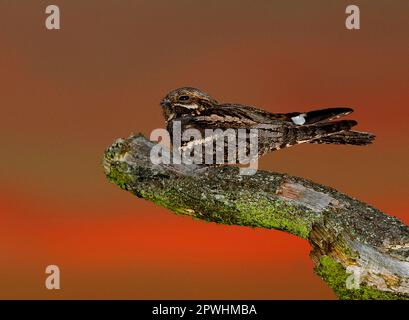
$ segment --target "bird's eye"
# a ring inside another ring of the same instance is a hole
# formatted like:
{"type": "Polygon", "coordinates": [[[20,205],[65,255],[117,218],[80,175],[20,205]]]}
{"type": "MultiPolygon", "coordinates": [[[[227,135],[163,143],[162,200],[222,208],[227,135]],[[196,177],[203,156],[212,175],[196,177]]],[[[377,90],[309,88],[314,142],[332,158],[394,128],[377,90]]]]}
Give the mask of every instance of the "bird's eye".
{"type": "Polygon", "coordinates": [[[178,100],[181,101],[187,101],[191,98],[187,95],[183,95],[179,97],[178,100]]]}

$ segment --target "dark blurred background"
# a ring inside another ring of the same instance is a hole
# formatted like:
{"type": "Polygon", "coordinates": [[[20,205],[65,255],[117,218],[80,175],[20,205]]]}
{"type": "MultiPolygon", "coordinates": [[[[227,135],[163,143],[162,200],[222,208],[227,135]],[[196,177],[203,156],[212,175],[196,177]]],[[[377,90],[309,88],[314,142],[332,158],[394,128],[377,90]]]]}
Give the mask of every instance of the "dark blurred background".
{"type": "Polygon", "coordinates": [[[408,0],[382,1],[353,1],[361,10],[361,31],[348,31],[345,27],[345,8],[351,2],[342,0],[274,1],[269,0],[199,1],[113,1],[12,1],[0,0],[0,151],[0,298],[240,298],[255,299],[290,298],[331,299],[336,297],[313,272],[307,242],[279,231],[217,225],[175,215],[149,202],[137,198],[106,181],[101,164],[102,152],[116,138],[139,132],[148,135],[155,128],[164,126],[159,101],[169,90],[182,86],[196,86],[223,102],[239,102],[278,112],[300,111],[339,105],[354,107],[359,129],[377,134],[376,144],[366,147],[302,145],[266,156],[260,161],[261,168],[302,176],[333,187],[408,222],[408,183],[409,25],[409,4],[408,0]],[[49,291],[44,288],[45,266],[56,263],[61,269],[61,291],[49,291]],[[47,31],[44,24],[48,4],[57,4],[61,11],[61,31],[47,31]]]}

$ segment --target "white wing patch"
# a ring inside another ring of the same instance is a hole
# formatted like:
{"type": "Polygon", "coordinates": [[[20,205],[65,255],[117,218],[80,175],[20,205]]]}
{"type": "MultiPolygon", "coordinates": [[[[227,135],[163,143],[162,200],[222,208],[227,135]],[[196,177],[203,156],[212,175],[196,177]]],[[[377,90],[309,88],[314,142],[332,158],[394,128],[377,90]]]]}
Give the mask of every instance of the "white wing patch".
{"type": "Polygon", "coordinates": [[[307,114],[303,113],[291,118],[291,120],[292,120],[294,124],[299,125],[303,125],[306,121],[305,117],[306,115],[307,114]]]}

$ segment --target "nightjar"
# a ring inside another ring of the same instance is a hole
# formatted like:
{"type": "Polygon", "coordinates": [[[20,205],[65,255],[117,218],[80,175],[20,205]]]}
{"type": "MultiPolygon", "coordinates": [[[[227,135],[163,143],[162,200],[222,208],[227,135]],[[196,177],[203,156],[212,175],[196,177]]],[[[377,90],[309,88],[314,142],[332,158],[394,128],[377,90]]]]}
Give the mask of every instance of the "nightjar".
{"type": "MultiPolygon", "coordinates": [[[[206,129],[220,129],[224,130],[231,129],[235,130],[244,129],[248,131],[257,129],[258,135],[257,139],[258,145],[257,157],[261,156],[268,152],[303,143],[355,145],[366,145],[372,143],[375,136],[370,133],[350,130],[358,123],[353,120],[335,120],[354,111],[345,107],[336,107],[303,112],[279,113],[271,113],[255,107],[240,104],[220,103],[209,95],[195,88],[183,87],[170,92],[162,99],[161,104],[168,131],[172,140],[175,121],[179,122],[182,132],[188,129],[197,129],[204,138],[206,129]]],[[[193,137],[186,141],[182,141],[181,148],[191,150],[199,144],[212,143],[217,134],[201,139],[193,137]]],[[[227,163],[227,154],[223,160],[227,163]]],[[[227,140],[224,148],[227,150],[227,140]]]]}

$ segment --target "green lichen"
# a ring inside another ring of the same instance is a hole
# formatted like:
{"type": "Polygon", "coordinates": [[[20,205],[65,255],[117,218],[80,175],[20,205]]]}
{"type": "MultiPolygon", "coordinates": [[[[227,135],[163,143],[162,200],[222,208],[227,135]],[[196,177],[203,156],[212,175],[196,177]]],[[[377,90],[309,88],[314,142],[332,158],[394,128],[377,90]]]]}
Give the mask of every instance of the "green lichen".
{"type": "Polygon", "coordinates": [[[307,239],[311,229],[312,222],[317,218],[317,214],[308,211],[304,209],[302,210],[295,205],[290,205],[276,198],[274,199],[263,198],[261,197],[255,200],[253,195],[252,197],[241,196],[237,201],[236,206],[239,210],[240,214],[239,216],[244,224],[249,224],[260,227],[283,230],[306,239],[307,239]]]}
{"type": "Polygon", "coordinates": [[[139,193],[141,197],[154,203],[158,205],[166,208],[172,211],[177,214],[186,215],[193,215],[195,212],[187,207],[180,199],[176,200],[173,193],[167,193],[155,192],[155,193],[143,191],[139,193]]]}
{"type": "MultiPolygon", "coordinates": [[[[172,211],[178,214],[188,215],[202,220],[226,224],[233,224],[237,222],[232,218],[235,217],[235,213],[223,206],[212,198],[205,202],[201,202],[197,201],[197,195],[192,190],[192,193],[186,194],[180,191],[182,188],[186,190],[186,186],[180,187],[175,180],[173,186],[165,189],[157,189],[153,190],[148,187],[143,188],[144,190],[140,192],[141,196],[145,199],[151,201],[172,211]]],[[[184,184],[190,182],[185,180],[184,184]]]]}
{"type": "Polygon", "coordinates": [[[185,178],[183,186],[174,181],[172,188],[160,189],[152,189],[146,185],[138,195],[161,206],[165,207],[176,213],[187,215],[199,218],[203,220],[230,225],[234,224],[237,225],[275,229],[286,231],[304,238],[308,238],[312,223],[318,216],[316,213],[306,211],[294,206],[289,205],[277,198],[273,199],[262,197],[254,200],[254,195],[247,194],[233,195],[228,192],[207,195],[205,201],[197,201],[197,197],[204,197],[203,193],[199,194],[185,185],[190,183],[197,186],[197,181],[190,181],[185,178]],[[186,190],[192,190],[188,195],[180,192],[181,189],[186,190]]]}
{"type": "Polygon", "coordinates": [[[371,287],[361,284],[359,289],[348,289],[346,286],[346,281],[350,274],[346,272],[345,268],[339,263],[333,259],[327,256],[322,256],[319,265],[315,268],[315,272],[329,285],[338,297],[339,299],[362,300],[408,300],[409,298],[389,292],[377,290],[371,287]]]}
{"type": "MultiPolygon", "coordinates": [[[[121,188],[125,190],[128,190],[133,181],[130,175],[125,173],[124,172],[121,168],[117,166],[111,165],[110,170],[106,175],[109,181],[117,185],[121,188]]],[[[121,166],[121,164],[118,165],[121,166]]]]}
{"type": "MultiPolygon", "coordinates": [[[[209,168],[205,174],[191,175],[180,175],[171,170],[156,167],[144,162],[144,158],[149,157],[149,148],[143,143],[138,145],[137,137],[132,137],[127,140],[119,139],[105,151],[103,165],[108,179],[123,189],[127,190],[139,197],[149,200],[178,214],[188,215],[197,219],[230,225],[236,225],[283,230],[311,241],[310,237],[312,225],[318,226],[320,222],[324,221],[326,216],[334,216],[334,212],[339,209],[331,207],[330,211],[318,213],[298,205],[292,201],[283,201],[277,194],[278,188],[290,178],[285,175],[274,173],[260,172],[253,176],[243,177],[239,176],[235,167],[209,168]]],[[[340,299],[408,299],[408,297],[374,289],[364,283],[360,284],[360,289],[347,289],[346,280],[350,275],[340,263],[328,256],[322,256],[315,272],[326,281],[340,299]]],[[[350,250],[349,246],[342,239],[337,237],[337,241],[330,242],[332,250],[340,260],[353,264],[359,256],[350,250]]],[[[358,215],[354,204],[354,210],[341,210],[338,215],[336,229],[344,229],[346,215],[353,222],[356,216],[365,217],[366,208],[363,203],[358,215]]],[[[341,197],[335,190],[316,185],[303,179],[297,178],[304,185],[308,186],[317,191],[332,194],[334,199],[341,197]]],[[[324,247],[323,252],[328,252],[328,248],[324,247]]],[[[345,197],[344,202],[352,201],[345,197]]]]}

